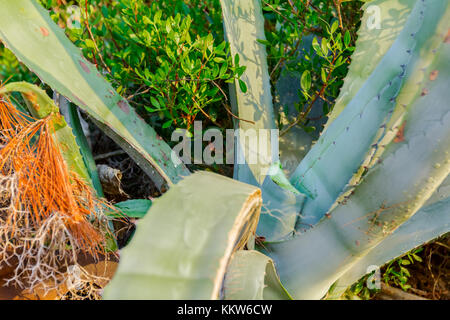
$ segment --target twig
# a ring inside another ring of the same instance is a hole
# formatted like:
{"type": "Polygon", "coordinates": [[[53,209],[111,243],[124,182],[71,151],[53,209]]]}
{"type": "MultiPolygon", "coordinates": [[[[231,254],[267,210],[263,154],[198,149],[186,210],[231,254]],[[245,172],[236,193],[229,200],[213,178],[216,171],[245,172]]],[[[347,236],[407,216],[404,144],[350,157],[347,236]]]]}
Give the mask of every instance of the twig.
{"type": "Polygon", "coordinates": [[[238,120],[246,122],[253,124],[255,124],[255,122],[253,121],[240,118],[232,113],[229,109],[226,104],[222,102],[223,105],[225,109],[230,115],[238,120]]]}
{"type": "Polygon", "coordinates": [[[417,295],[405,292],[403,290],[389,286],[384,283],[381,283],[381,291],[379,295],[378,296],[379,299],[384,300],[429,300],[427,299],[417,295]]]}
{"type": "MultiPolygon", "coordinates": [[[[286,56],[281,57],[277,64],[274,68],[270,74],[270,77],[271,79],[276,69],[282,65],[287,59],[288,58],[292,57],[297,51],[300,44],[302,40],[302,37],[300,37],[297,41],[295,46],[293,50],[286,56]]],[[[284,51],[285,53],[286,48],[285,46],[284,51]]]]}
{"type": "Polygon", "coordinates": [[[336,8],[339,20],[340,28],[343,29],[343,25],[342,20],[340,4],[341,4],[341,0],[333,0],[333,2],[336,8]]]}
{"type": "Polygon", "coordinates": [[[197,108],[201,111],[204,116],[205,116],[218,127],[220,128],[223,127],[219,124],[208,115],[198,104],[197,102],[197,108]]]}
{"type": "Polygon", "coordinates": [[[450,247],[445,244],[444,244],[440,242],[437,241],[435,242],[434,243],[443,247],[449,250],[450,250],[450,247]]]}
{"type": "Polygon", "coordinates": [[[212,82],[220,91],[223,95],[226,101],[228,101],[228,98],[222,88],[213,80],[212,81],[212,82]]]}
{"type": "Polygon", "coordinates": [[[111,70],[110,69],[106,64],[104,60],[102,55],[99,50],[94,37],[91,30],[88,19],[88,2],[89,1],[85,0],[85,14],[86,18],[85,23],[87,29],[90,37],[94,45],[95,50],[99,57],[103,65],[110,74],[111,74],[111,70]]]}
{"type": "Polygon", "coordinates": [[[136,96],[144,94],[150,91],[152,89],[149,87],[146,89],[140,92],[139,91],[142,87],[138,89],[136,93],[132,94],[125,99],[130,100],[136,96]]]}
{"type": "Polygon", "coordinates": [[[305,112],[300,113],[296,120],[290,124],[289,124],[287,128],[280,133],[280,137],[281,137],[285,134],[293,127],[302,121],[308,115],[317,99],[320,97],[322,97],[328,84],[328,82],[334,69],[333,65],[337,57],[338,56],[334,55],[331,63],[331,67],[328,73],[326,80],[323,84],[321,90],[317,93],[308,106],[305,112]]]}

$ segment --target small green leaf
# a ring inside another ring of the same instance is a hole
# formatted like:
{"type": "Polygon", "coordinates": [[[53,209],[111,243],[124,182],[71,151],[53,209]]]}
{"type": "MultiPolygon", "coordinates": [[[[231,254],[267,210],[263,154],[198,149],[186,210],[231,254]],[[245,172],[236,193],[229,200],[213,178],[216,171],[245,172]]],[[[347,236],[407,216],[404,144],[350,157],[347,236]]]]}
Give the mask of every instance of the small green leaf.
{"type": "Polygon", "coordinates": [[[402,265],[410,265],[411,264],[409,260],[405,259],[402,259],[401,262],[402,265]]]}
{"type": "Polygon", "coordinates": [[[123,217],[121,214],[123,214],[131,218],[143,218],[146,214],[150,208],[152,204],[152,200],[142,199],[132,199],[134,200],[129,200],[117,203],[115,206],[119,210],[119,214],[114,212],[106,215],[118,218],[123,217]]]}
{"type": "Polygon", "coordinates": [[[259,42],[261,44],[268,46],[270,46],[270,42],[266,40],[258,39],[257,38],[257,42],[259,42]]]}
{"type": "Polygon", "coordinates": [[[159,102],[158,101],[155,97],[151,96],[150,98],[152,105],[159,109],[161,108],[159,107],[161,107],[159,102]]]}
{"type": "Polygon", "coordinates": [[[326,72],[324,68],[321,68],[321,78],[323,83],[326,83],[327,81],[327,76],[326,72]]]}
{"type": "Polygon", "coordinates": [[[91,39],[87,39],[86,38],[85,43],[88,48],[94,49],[95,47],[94,43],[91,39]]]}
{"type": "Polygon", "coordinates": [[[314,51],[318,52],[320,50],[320,46],[316,37],[314,37],[312,42],[312,46],[314,50],[314,51]]]}
{"type": "Polygon", "coordinates": [[[222,64],[220,68],[219,77],[222,79],[226,78],[226,72],[228,68],[228,67],[227,63],[223,63],[225,64],[222,64]]]}
{"type": "Polygon", "coordinates": [[[327,46],[328,44],[327,39],[323,38],[321,42],[321,47],[322,53],[326,56],[328,53],[328,46],[327,46]]]}
{"type": "Polygon", "coordinates": [[[170,127],[173,121],[173,119],[166,121],[162,126],[163,129],[170,127]]]}
{"type": "Polygon", "coordinates": [[[348,47],[350,43],[351,39],[351,37],[349,32],[348,29],[345,33],[344,37],[344,41],[345,47],[348,47]]]}
{"type": "Polygon", "coordinates": [[[245,93],[247,92],[247,86],[245,82],[243,80],[239,79],[238,82],[239,82],[239,86],[242,92],[245,93]]]}
{"type": "Polygon", "coordinates": [[[224,58],[220,57],[215,57],[213,60],[214,62],[218,63],[222,63],[226,60],[224,58]]]}
{"type": "Polygon", "coordinates": [[[331,34],[333,34],[337,29],[339,25],[338,21],[337,20],[335,21],[334,22],[331,27],[331,34]]]}
{"type": "Polygon", "coordinates": [[[144,24],[149,25],[147,24],[151,24],[151,20],[146,16],[143,16],[143,20],[144,24]]]}
{"type": "Polygon", "coordinates": [[[301,78],[301,87],[304,91],[308,91],[310,89],[311,85],[311,76],[309,71],[307,70],[305,70],[302,75],[301,78]]]}

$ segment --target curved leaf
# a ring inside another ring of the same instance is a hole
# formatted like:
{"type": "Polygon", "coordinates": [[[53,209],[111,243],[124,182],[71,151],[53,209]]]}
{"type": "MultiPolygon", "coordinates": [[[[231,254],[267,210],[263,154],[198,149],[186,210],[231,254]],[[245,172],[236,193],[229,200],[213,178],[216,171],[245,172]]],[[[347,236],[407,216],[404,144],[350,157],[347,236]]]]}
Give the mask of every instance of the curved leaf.
{"type": "Polygon", "coordinates": [[[105,289],[104,299],[219,299],[227,266],[234,251],[242,248],[255,231],[260,211],[261,201],[261,194],[258,188],[215,174],[204,172],[197,172],[179,182],[161,197],[155,200],[146,216],[138,222],[135,234],[130,244],[122,250],[118,270],[111,282],[105,289]]]}
{"type": "MultiPolygon", "coordinates": [[[[450,97],[450,70],[448,62],[450,58],[450,46],[446,40],[446,32],[440,32],[441,41],[437,47],[426,48],[434,53],[433,59],[423,73],[429,75],[435,70],[439,71],[439,77],[425,77],[421,83],[421,88],[426,88],[427,93],[419,95],[409,109],[405,118],[405,125],[402,138],[390,144],[382,155],[378,164],[368,172],[363,181],[348,198],[332,210],[329,219],[324,219],[314,228],[293,240],[269,245],[268,250],[277,265],[281,279],[291,294],[296,298],[321,298],[332,284],[354,266],[361,259],[419,210],[446,178],[450,171],[450,111],[448,104],[450,97]]],[[[439,13],[444,21],[449,22],[450,6],[447,1],[437,1],[433,4],[445,6],[447,10],[439,13]]],[[[435,12],[433,7],[428,6],[425,14],[435,12]]]]}
{"type": "Polygon", "coordinates": [[[150,208],[152,204],[152,200],[142,199],[133,199],[117,203],[114,205],[120,212],[115,212],[107,213],[108,216],[119,218],[123,217],[123,214],[128,217],[133,218],[137,218],[141,219],[146,215],[150,208]]]}
{"type": "Polygon", "coordinates": [[[403,255],[407,252],[446,233],[450,232],[450,198],[448,198],[423,208],[418,212],[409,220],[402,225],[367,254],[364,258],[359,261],[337,281],[327,295],[327,299],[339,299],[346,289],[369,272],[369,267],[374,266],[380,267],[392,260],[403,255]]]}
{"type": "Polygon", "coordinates": [[[80,120],[80,116],[77,107],[69,103],[64,97],[60,96],[60,103],[64,99],[67,104],[67,118],[69,123],[73,130],[77,144],[79,145],[81,154],[92,181],[94,187],[99,197],[104,197],[103,189],[98,173],[97,167],[90,148],[89,144],[82,127],[80,120]]]}
{"type": "Polygon", "coordinates": [[[224,285],[224,298],[228,300],[281,300],[292,299],[289,294],[282,286],[277,274],[273,261],[268,257],[257,251],[240,250],[234,253],[226,274],[224,285]]]}
{"type": "Polygon", "coordinates": [[[344,84],[341,89],[326,126],[333,122],[355,96],[369,78],[373,72],[390,48],[403,29],[416,1],[387,0],[373,0],[364,4],[362,8],[365,12],[361,20],[361,25],[358,31],[358,37],[356,43],[356,48],[351,57],[352,61],[350,65],[348,73],[344,80],[344,84]]]}
{"type": "MultiPolygon", "coordinates": [[[[309,189],[314,197],[306,200],[304,204],[299,222],[308,225],[315,225],[332,207],[340,195],[352,192],[354,187],[359,183],[363,175],[379,158],[385,146],[394,136],[388,126],[396,107],[401,116],[396,114],[396,119],[401,120],[406,112],[404,101],[400,105],[396,100],[405,90],[409,93],[411,89],[409,83],[417,85],[417,72],[422,69],[420,61],[423,57],[424,47],[428,48],[428,39],[437,34],[438,25],[444,23],[447,19],[445,15],[447,3],[443,1],[436,1],[431,4],[421,1],[416,1],[414,6],[403,29],[362,87],[341,113],[327,128],[293,174],[290,180],[295,187],[302,192],[309,189]]],[[[414,86],[413,94],[419,95],[420,91],[414,86]]],[[[415,100],[408,99],[409,106],[415,100]]],[[[432,55],[432,50],[424,51],[432,55]]],[[[297,230],[303,226],[297,224],[297,230]]]]}
{"type": "Polygon", "coordinates": [[[231,52],[234,57],[238,53],[240,64],[247,67],[240,80],[246,84],[246,92],[240,91],[235,83],[231,87],[231,100],[234,111],[238,113],[239,118],[254,122],[238,121],[235,126],[239,133],[235,140],[235,158],[234,175],[235,179],[257,186],[261,188],[264,203],[257,233],[269,240],[277,240],[293,234],[296,219],[304,200],[304,195],[292,193],[281,188],[273,182],[268,174],[272,164],[278,160],[278,137],[270,129],[276,129],[265,46],[257,40],[265,41],[264,21],[260,0],[221,0],[224,19],[225,35],[230,44],[231,52]],[[257,140],[249,138],[253,133],[257,140]],[[262,140],[262,136],[267,137],[266,141],[262,140]],[[256,156],[256,160],[252,157],[256,156]]]}

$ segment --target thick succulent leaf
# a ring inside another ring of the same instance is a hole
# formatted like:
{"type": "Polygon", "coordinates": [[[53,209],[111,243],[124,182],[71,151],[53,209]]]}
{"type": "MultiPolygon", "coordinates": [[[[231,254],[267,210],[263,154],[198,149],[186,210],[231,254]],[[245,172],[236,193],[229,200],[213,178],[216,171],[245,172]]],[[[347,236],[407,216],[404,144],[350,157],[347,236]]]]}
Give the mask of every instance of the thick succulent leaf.
{"type": "Polygon", "coordinates": [[[134,199],[116,203],[114,206],[120,211],[116,212],[111,212],[106,214],[111,217],[120,218],[124,215],[127,217],[134,218],[142,218],[146,215],[150,208],[152,204],[152,200],[142,199],[134,199]]]}
{"type": "Polygon", "coordinates": [[[364,4],[362,8],[365,12],[361,20],[361,25],[358,31],[358,37],[356,43],[356,49],[352,55],[352,62],[350,65],[349,70],[332,111],[329,116],[329,120],[327,126],[334,121],[355,96],[372,73],[394,42],[404,27],[414,5],[416,1],[388,0],[373,0],[364,4]]]}
{"type": "Polygon", "coordinates": [[[232,56],[239,55],[240,65],[246,66],[246,70],[241,79],[247,85],[247,93],[242,92],[236,84],[231,85],[231,94],[233,109],[241,119],[253,121],[255,124],[239,120],[236,124],[236,129],[241,129],[239,136],[235,140],[235,160],[236,161],[234,179],[261,187],[264,203],[258,228],[258,234],[269,240],[277,240],[293,233],[296,219],[303,202],[304,196],[292,193],[281,188],[272,181],[268,174],[271,164],[278,160],[277,141],[271,141],[269,134],[270,130],[276,128],[275,124],[270,83],[267,64],[266,47],[256,40],[265,39],[264,30],[264,21],[260,1],[256,0],[221,0],[224,21],[225,35],[230,44],[232,56]],[[246,136],[253,129],[257,137],[262,134],[267,136],[267,141],[263,143],[254,143],[246,136]],[[255,154],[259,157],[256,162],[251,159],[255,154]]]}
{"type": "MultiPolygon", "coordinates": [[[[346,187],[346,191],[342,193],[333,205],[332,208],[341,202],[353,191],[355,186],[359,183],[364,173],[369,169],[375,165],[384,151],[386,145],[396,139],[400,141],[405,121],[405,116],[415,100],[421,95],[426,94],[426,88],[422,88],[425,78],[436,78],[438,74],[437,70],[432,71],[428,70],[430,63],[434,58],[435,54],[435,50],[421,50],[417,57],[412,57],[412,63],[409,63],[415,67],[405,75],[407,79],[396,98],[396,106],[389,121],[384,126],[383,131],[383,135],[372,148],[370,157],[366,158],[365,163],[360,168],[346,187]]],[[[430,28],[436,26],[434,33],[424,32],[413,34],[417,39],[417,44],[424,48],[437,48],[442,42],[442,35],[448,31],[450,15],[449,11],[438,20],[434,19],[439,10],[445,11],[445,4],[434,3],[432,10],[435,14],[427,15],[423,23],[430,28]]]]}
{"type": "Polygon", "coordinates": [[[443,200],[450,198],[450,174],[443,182],[439,187],[428,200],[425,204],[424,206],[428,206],[443,200]]]}
{"type": "MultiPolygon", "coordinates": [[[[405,125],[402,139],[389,145],[376,166],[367,173],[363,181],[348,198],[334,209],[328,219],[322,220],[315,228],[293,240],[269,245],[268,251],[276,264],[282,281],[290,293],[296,298],[321,298],[332,284],[343,275],[382,241],[419,210],[446,178],[450,171],[450,109],[447,103],[450,99],[450,70],[448,62],[450,58],[450,45],[446,31],[440,33],[441,41],[438,47],[425,48],[434,52],[434,58],[423,73],[433,76],[424,78],[421,83],[421,88],[426,89],[426,94],[422,94],[414,101],[405,117],[405,125]],[[436,69],[439,75],[434,77],[436,69]]],[[[433,4],[446,4],[443,13],[441,8],[439,15],[444,19],[448,16],[450,9],[447,1],[434,1],[433,4]]],[[[428,6],[425,13],[433,6],[428,6]]]]}
{"type": "Polygon", "coordinates": [[[32,116],[38,119],[44,118],[53,114],[57,125],[55,125],[54,139],[60,147],[61,152],[65,161],[70,169],[74,172],[87,183],[93,186],[92,181],[85,165],[74,135],[73,136],[72,130],[67,124],[65,120],[60,114],[58,108],[46,93],[46,92],[35,85],[24,82],[12,82],[0,88],[0,95],[15,92],[19,92],[22,94],[27,105],[28,110],[32,116]]]}
{"type": "Polygon", "coordinates": [[[48,116],[52,113],[60,113],[58,108],[44,90],[33,84],[25,82],[13,82],[5,85],[0,88],[0,94],[9,94],[13,92],[17,92],[21,93],[27,106],[28,111],[34,118],[38,119],[42,119],[48,116]]]}
{"type": "Polygon", "coordinates": [[[273,261],[268,257],[258,251],[250,250],[240,250],[234,253],[226,273],[224,285],[224,298],[228,300],[282,300],[291,299],[291,297],[281,284],[275,269],[273,261]]]}
{"type": "Polygon", "coordinates": [[[183,179],[162,196],[154,201],[147,215],[138,222],[136,232],[130,244],[121,251],[121,258],[118,270],[112,281],[105,289],[104,299],[219,299],[227,266],[234,250],[242,249],[256,229],[261,205],[261,193],[258,188],[216,174],[205,172],[198,172],[183,179]]]}
{"type": "Polygon", "coordinates": [[[140,118],[126,100],[119,96],[111,86],[101,75],[96,68],[83,57],[80,50],[73,45],[65,35],[63,30],[52,21],[47,11],[34,0],[18,0],[14,1],[0,0],[0,37],[3,42],[17,57],[21,61],[38,75],[44,82],[76,104],[100,124],[105,131],[133,158],[156,183],[160,187],[166,182],[170,184],[177,181],[180,177],[189,173],[183,164],[176,167],[171,160],[171,148],[157,136],[156,132],[140,118]]]}
{"type": "Polygon", "coordinates": [[[394,137],[391,133],[390,139],[384,139],[388,132],[387,127],[396,106],[403,117],[406,111],[404,105],[397,104],[397,98],[403,89],[409,82],[416,84],[417,80],[416,75],[423,53],[423,47],[428,43],[428,39],[435,34],[438,23],[446,20],[442,17],[448,4],[444,1],[434,1],[431,6],[425,1],[418,0],[410,14],[404,28],[365,83],[335,121],[331,123],[291,177],[291,183],[303,193],[306,189],[313,194],[313,198],[305,201],[299,221],[303,225],[297,225],[297,230],[305,225],[315,225],[332,206],[341,194],[351,192],[354,186],[359,183],[364,172],[378,160],[386,143],[394,137]]]}
{"type": "MultiPolygon", "coordinates": [[[[246,83],[247,92],[243,92],[235,85],[232,89],[236,104],[233,108],[237,110],[240,118],[247,120],[254,121],[255,124],[239,120],[238,128],[244,130],[255,130],[257,135],[265,130],[276,129],[275,124],[267,62],[267,56],[265,46],[259,43],[257,39],[265,39],[264,30],[264,20],[259,0],[222,0],[222,6],[226,36],[233,56],[239,55],[240,64],[247,68],[240,79],[246,83]]],[[[248,164],[236,166],[236,174],[238,179],[249,174],[253,176],[260,185],[265,178],[273,157],[270,138],[264,146],[250,143],[242,134],[236,141],[236,151],[238,158],[241,153],[248,164]],[[265,155],[267,158],[264,164],[260,159],[254,164],[249,161],[252,154],[265,155]]]]}
{"type": "Polygon", "coordinates": [[[381,266],[389,261],[402,255],[425,243],[446,233],[450,232],[450,174],[427,201],[420,211],[398,228],[393,234],[388,236],[362,259],[358,262],[335,283],[327,294],[327,299],[339,299],[348,287],[364,276],[367,272],[369,266],[381,266]]]}
{"type": "Polygon", "coordinates": [[[359,261],[337,281],[327,295],[327,299],[339,299],[346,290],[350,286],[361,278],[370,271],[369,267],[374,266],[380,267],[392,260],[403,255],[407,252],[446,233],[450,232],[450,198],[449,198],[424,207],[409,220],[402,225],[367,254],[364,258],[359,261]]]}
{"type": "Polygon", "coordinates": [[[71,104],[65,98],[61,96],[60,101],[66,100],[67,106],[67,116],[66,120],[70,123],[77,143],[80,148],[80,152],[82,156],[85,165],[91,179],[94,187],[99,197],[104,197],[103,188],[98,173],[96,164],[94,159],[87,139],[84,133],[80,120],[80,116],[78,110],[76,106],[71,104]]]}

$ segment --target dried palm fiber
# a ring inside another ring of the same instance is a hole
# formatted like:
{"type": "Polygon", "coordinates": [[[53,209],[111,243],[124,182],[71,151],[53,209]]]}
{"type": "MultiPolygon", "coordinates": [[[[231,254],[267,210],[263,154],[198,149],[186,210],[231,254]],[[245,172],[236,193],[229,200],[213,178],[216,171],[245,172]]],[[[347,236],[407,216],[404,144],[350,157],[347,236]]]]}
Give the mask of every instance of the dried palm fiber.
{"type": "Polygon", "coordinates": [[[54,113],[42,119],[33,119],[15,108],[11,102],[3,97],[0,101],[0,239],[0,265],[14,265],[14,270],[6,281],[6,285],[15,285],[22,288],[31,289],[45,284],[45,289],[52,290],[67,282],[76,283],[76,290],[92,279],[77,263],[80,253],[96,257],[105,254],[105,220],[101,213],[108,204],[96,198],[88,185],[67,167],[53,134],[61,121],[61,116],[54,113]],[[77,270],[76,279],[68,279],[67,272],[77,270]]]}

